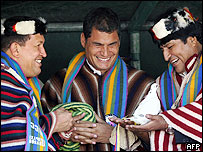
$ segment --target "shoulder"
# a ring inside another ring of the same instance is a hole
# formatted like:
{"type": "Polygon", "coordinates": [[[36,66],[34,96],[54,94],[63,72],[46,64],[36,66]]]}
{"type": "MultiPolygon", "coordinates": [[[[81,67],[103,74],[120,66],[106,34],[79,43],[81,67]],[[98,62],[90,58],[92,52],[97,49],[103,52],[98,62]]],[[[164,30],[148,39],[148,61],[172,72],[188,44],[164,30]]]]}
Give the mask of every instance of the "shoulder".
{"type": "Polygon", "coordinates": [[[1,85],[3,85],[5,83],[9,83],[18,87],[23,87],[23,86],[20,82],[18,78],[19,76],[13,69],[1,64],[1,85]]]}
{"type": "Polygon", "coordinates": [[[43,88],[45,88],[50,87],[50,85],[53,87],[57,87],[57,88],[63,85],[64,80],[66,72],[66,70],[68,69],[65,68],[61,69],[56,72],[52,75],[51,76],[45,83],[43,88]]]}
{"type": "Polygon", "coordinates": [[[32,104],[32,102],[29,96],[28,90],[24,87],[11,71],[8,71],[8,68],[3,68],[5,69],[1,69],[1,99],[2,105],[11,107],[12,105],[13,109],[15,106],[22,107],[26,108],[24,109],[29,109],[29,108],[32,104]]]}

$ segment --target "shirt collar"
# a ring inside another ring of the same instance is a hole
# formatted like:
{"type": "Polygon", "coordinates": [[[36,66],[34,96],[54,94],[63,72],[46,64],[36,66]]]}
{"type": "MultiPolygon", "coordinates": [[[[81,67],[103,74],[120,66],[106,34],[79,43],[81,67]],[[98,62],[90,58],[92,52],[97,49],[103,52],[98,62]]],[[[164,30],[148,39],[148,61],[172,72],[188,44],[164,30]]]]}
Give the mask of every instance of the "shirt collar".
{"type": "Polygon", "coordinates": [[[86,61],[88,65],[93,71],[94,75],[95,73],[98,74],[100,77],[101,75],[101,71],[100,71],[96,69],[89,63],[87,59],[86,60],[86,61]]]}
{"type": "Polygon", "coordinates": [[[185,65],[185,69],[188,74],[192,69],[193,69],[194,65],[197,60],[198,56],[199,55],[195,54],[189,58],[186,62],[185,65]]]}
{"type": "Polygon", "coordinates": [[[181,85],[182,81],[182,80],[187,74],[188,73],[193,69],[194,65],[197,60],[198,56],[199,55],[195,54],[192,56],[186,61],[185,66],[186,72],[180,73],[176,73],[177,79],[179,84],[181,85]]]}

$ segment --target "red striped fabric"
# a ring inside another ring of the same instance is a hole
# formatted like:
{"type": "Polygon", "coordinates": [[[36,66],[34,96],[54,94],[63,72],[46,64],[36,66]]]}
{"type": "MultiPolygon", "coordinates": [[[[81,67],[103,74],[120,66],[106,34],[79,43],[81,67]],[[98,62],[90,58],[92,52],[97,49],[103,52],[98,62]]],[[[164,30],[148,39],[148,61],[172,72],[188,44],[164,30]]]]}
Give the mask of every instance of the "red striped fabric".
{"type": "MultiPolygon", "coordinates": [[[[187,104],[186,106],[171,110],[166,111],[161,114],[165,119],[167,122],[169,124],[175,129],[201,143],[202,143],[202,98],[197,101],[190,104],[187,104]],[[188,113],[188,111],[189,110],[192,112],[188,113]]],[[[151,142],[151,150],[154,151],[176,151],[181,150],[185,151],[186,149],[186,144],[176,144],[175,141],[174,135],[170,135],[164,131],[163,130],[161,131],[152,131],[151,134],[150,138],[151,142]]]]}

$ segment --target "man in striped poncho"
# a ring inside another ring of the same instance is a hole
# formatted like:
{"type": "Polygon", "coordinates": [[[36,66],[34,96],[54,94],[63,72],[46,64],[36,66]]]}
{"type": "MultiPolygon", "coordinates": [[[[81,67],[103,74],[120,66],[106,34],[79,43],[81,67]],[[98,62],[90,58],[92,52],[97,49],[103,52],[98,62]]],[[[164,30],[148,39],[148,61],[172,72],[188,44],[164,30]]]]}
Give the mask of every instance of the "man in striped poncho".
{"type": "MultiPolygon", "coordinates": [[[[165,14],[161,18],[152,28],[152,32],[154,37],[159,44],[163,52],[164,59],[169,62],[168,69],[162,75],[157,78],[156,82],[159,86],[157,93],[160,99],[161,107],[163,112],[158,115],[146,115],[147,118],[151,120],[149,123],[142,125],[133,125],[131,121],[127,120],[121,120],[117,118],[111,120],[119,122],[128,129],[136,133],[145,132],[145,135],[149,135],[150,142],[148,142],[152,151],[180,151],[193,150],[202,151],[202,24],[195,19],[186,7],[182,9],[176,9],[165,14]]],[[[140,138],[144,138],[141,135],[140,138]]]]}
{"type": "Polygon", "coordinates": [[[57,132],[67,131],[72,127],[74,119],[82,118],[82,115],[78,116],[73,119],[72,114],[63,108],[63,107],[53,112],[45,114],[43,112],[40,99],[41,89],[39,81],[37,77],[41,71],[41,62],[47,55],[43,45],[45,41],[44,36],[46,32],[46,22],[43,18],[36,19],[24,16],[15,16],[2,21],[1,24],[1,93],[1,151],[39,151],[56,150],[66,142],[59,136],[57,132]]]}
{"type": "MultiPolygon", "coordinates": [[[[93,108],[95,112],[96,122],[81,121],[75,125],[71,138],[72,141],[80,143],[80,150],[95,151],[112,151],[113,147],[110,143],[109,138],[114,127],[107,123],[109,119],[105,119],[109,114],[113,114],[121,118],[126,115],[131,115],[134,110],[143,97],[145,96],[151,85],[154,81],[146,72],[134,68],[125,63],[119,55],[120,39],[120,22],[116,14],[111,9],[105,8],[98,8],[90,11],[85,18],[83,25],[83,32],[81,35],[81,43],[85,50],[74,56],[67,67],[59,71],[46,82],[42,90],[42,101],[44,109],[48,112],[51,109],[58,104],[62,103],[77,102],[84,102],[90,104],[93,108]]],[[[135,140],[132,144],[137,147],[142,148],[141,141],[135,140]]]]}

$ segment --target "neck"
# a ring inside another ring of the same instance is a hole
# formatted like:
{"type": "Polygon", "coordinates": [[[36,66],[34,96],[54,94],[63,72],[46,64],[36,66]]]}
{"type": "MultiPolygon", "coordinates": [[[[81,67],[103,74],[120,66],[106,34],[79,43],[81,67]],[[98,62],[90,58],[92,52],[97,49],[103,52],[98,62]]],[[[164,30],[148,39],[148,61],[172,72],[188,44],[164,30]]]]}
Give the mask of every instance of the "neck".
{"type": "Polygon", "coordinates": [[[89,63],[87,59],[86,60],[86,61],[89,67],[92,69],[94,74],[96,73],[97,74],[100,76],[101,76],[102,72],[96,69],[89,63]]]}

